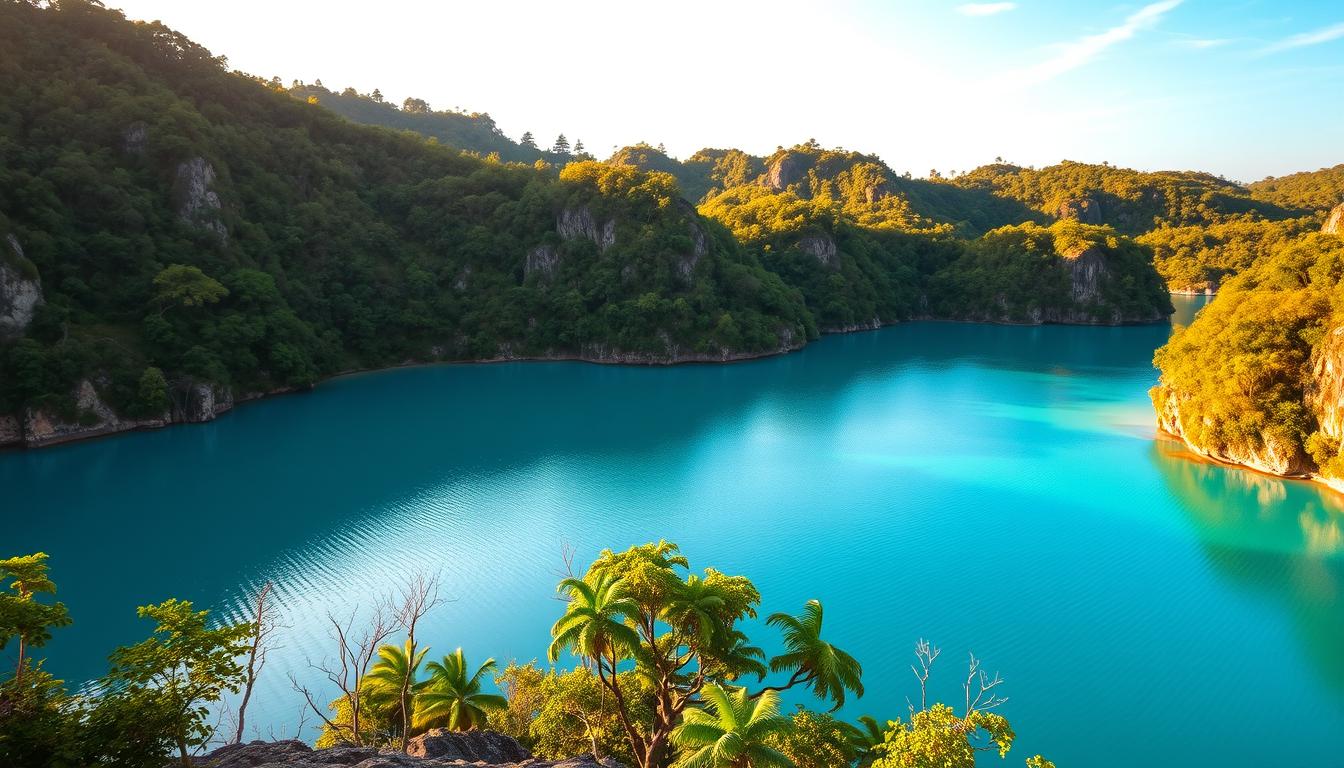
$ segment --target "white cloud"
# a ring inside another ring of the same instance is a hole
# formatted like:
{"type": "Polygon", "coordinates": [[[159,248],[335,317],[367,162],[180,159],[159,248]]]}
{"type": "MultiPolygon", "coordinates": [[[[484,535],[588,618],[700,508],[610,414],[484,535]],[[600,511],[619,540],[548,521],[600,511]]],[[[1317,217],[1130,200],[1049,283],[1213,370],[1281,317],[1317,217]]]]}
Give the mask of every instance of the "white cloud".
{"type": "Polygon", "coordinates": [[[968,16],[990,16],[1013,10],[1018,6],[1015,2],[994,2],[990,3],[969,3],[958,6],[955,10],[960,14],[968,16]]]}
{"type": "Polygon", "coordinates": [[[1124,23],[1100,33],[1086,36],[1062,46],[1054,56],[1035,65],[1009,73],[1004,77],[1007,85],[1023,87],[1044,82],[1085,65],[1112,46],[1131,39],[1138,33],[1159,23],[1163,16],[1181,4],[1182,0],[1162,0],[1147,5],[1126,18],[1124,23]]]}
{"type": "Polygon", "coordinates": [[[1309,32],[1298,34],[1287,38],[1265,48],[1261,53],[1265,54],[1326,43],[1344,37],[1344,22],[1309,32]]]}

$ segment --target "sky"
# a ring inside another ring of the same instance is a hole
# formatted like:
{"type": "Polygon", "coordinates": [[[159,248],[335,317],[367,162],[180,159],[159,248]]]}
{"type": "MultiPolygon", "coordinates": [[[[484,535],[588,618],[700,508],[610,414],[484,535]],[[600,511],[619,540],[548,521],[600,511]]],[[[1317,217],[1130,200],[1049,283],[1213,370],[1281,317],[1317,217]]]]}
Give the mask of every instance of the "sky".
{"type": "Polygon", "coordinates": [[[970,3],[903,0],[681,0],[665,3],[633,1],[451,0],[106,0],[133,19],[162,20],[249,74],[381,92],[395,103],[414,95],[436,108],[488,112],[513,139],[530,130],[545,145],[561,132],[603,158],[620,146],[646,140],[683,159],[703,147],[736,147],[759,155],[813,138],[825,145],[877,154],[897,172],[964,171],[997,158],[1035,167],[1069,159],[1139,168],[1204,170],[1242,181],[1344,163],[1344,1],[1176,0],[1114,4],[1051,0],[970,3]]]}

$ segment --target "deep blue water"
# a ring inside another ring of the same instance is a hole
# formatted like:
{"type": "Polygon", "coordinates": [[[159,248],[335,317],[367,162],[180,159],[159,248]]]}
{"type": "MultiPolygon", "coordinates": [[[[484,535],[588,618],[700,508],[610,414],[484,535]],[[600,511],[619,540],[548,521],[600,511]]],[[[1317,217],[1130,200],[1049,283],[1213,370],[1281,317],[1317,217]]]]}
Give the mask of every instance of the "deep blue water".
{"type": "MultiPolygon", "coordinates": [[[[134,606],[176,595],[236,615],[243,594],[274,579],[289,628],[267,667],[249,719],[287,734],[301,709],[285,673],[316,680],[304,661],[325,655],[322,611],[365,602],[416,569],[441,570],[453,600],[432,614],[420,634],[443,653],[462,645],[472,658],[542,658],[560,605],[552,596],[565,544],[586,561],[602,549],[664,538],[679,542],[694,565],[750,575],[764,594],[763,612],[798,609],[808,597],[824,600],[829,636],[864,662],[867,695],[843,713],[898,717],[917,690],[908,666],[921,636],[942,647],[935,691],[958,702],[966,653],[972,650],[1007,679],[1007,715],[1020,736],[1007,765],[1039,751],[1067,766],[1200,765],[1339,765],[1344,709],[1344,503],[1316,487],[1188,460],[1176,444],[1155,437],[1146,391],[1157,378],[1149,361],[1169,328],[1012,327],[914,322],[876,332],[826,338],[798,354],[741,364],[664,369],[545,363],[421,367],[353,376],[325,383],[314,392],[246,405],[216,422],[0,456],[6,553],[44,549],[76,622],[50,645],[50,668],[74,681],[98,675],[109,648],[144,636],[134,606]]],[[[774,647],[773,631],[760,627],[757,637],[774,647]]]]}

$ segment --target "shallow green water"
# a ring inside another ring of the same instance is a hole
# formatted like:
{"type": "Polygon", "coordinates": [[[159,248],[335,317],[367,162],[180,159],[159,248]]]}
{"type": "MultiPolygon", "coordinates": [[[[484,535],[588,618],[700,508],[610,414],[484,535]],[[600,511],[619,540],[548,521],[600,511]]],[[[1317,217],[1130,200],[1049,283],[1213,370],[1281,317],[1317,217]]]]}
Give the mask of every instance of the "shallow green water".
{"type": "Polygon", "coordinates": [[[1021,737],[1007,765],[1040,751],[1064,765],[1341,765],[1337,736],[1344,731],[1344,504],[1314,487],[1186,460],[1177,445],[1154,438],[1146,390],[1156,379],[1149,360],[1168,328],[1033,328],[915,322],[877,332],[827,338],[799,354],[736,365],[645,369],[562,363],[427,367],[355,376],[323,384],[313,393],[250,404],[215,422],[0,457],[0,485],[14,507],[6,516],[5,551],[47,550],[76,623],[50,646],[51,667],[74,680],[100,673],[107,649],[143,636],[133,606],[175,595],[236,613],[240,594],[264,579],[275,579],[290,628],[266,670],[250,719],[291,729],[301,706],[284,673],[316,678],[304,663],[325,653],[322,610],[363,600],[417,568],[441,569],[454,600],[434,613],[421,634],[444,653],[461,644],[474,657],[542,657],[559,604],[551,596],[565,543],[589,559],[598,549],[665,537],[680,542],[694,563],[749,574],[765,594],[764,611],[795,610],[809,597],[825,601],[829,634],[863,661],[868,695],[844,712],[898,717],[915,688],[908,666],[914,641],[925,636],[943,647],[938,692],[959,701],[963,657],[971,649],[1008,680],[1007,714],[1021,737]]]}

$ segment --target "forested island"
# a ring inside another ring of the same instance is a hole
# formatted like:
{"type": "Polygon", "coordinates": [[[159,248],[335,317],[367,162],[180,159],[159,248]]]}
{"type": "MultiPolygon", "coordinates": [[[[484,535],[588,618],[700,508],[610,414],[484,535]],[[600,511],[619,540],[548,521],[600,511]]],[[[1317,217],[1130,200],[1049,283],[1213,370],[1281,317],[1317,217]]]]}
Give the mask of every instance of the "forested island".
{"type": "Polygon", "coordinates": [[[599,160],[562,135],[547,147],[529,133],[515,142],[484,113],[437,111],[420,98],[389,105],[379,94],[250,76],[161,23],[134,22],[96,3],[0,1],[0,264],[0,446],[35,447],[123,430],[209,420],[242,400],[306,388],[337,373],[421,362],[559,359],[648,364],[727,361],[795,351],[825,333],[855,331],[918,318],[1020,323],[1124,324],[1164,322],[1171,311],[1169,291],[1221,294],[1207,313],[1158,355],[1163,381],[1154,394],[1162,428],[1183,437],[1202,454],[1283,474],[1332,477],[1340,437],[1334,407],[1334,258],[1344,196],[1344,166],[1244,185],[1200,172],[1147,172],[1068,161],[1039,170],[997,161],[963,173],[896,174],[880,157],[803,142],[762,157],[735,149],[704,149],[681,161],[644,142],[599,160]]]}

